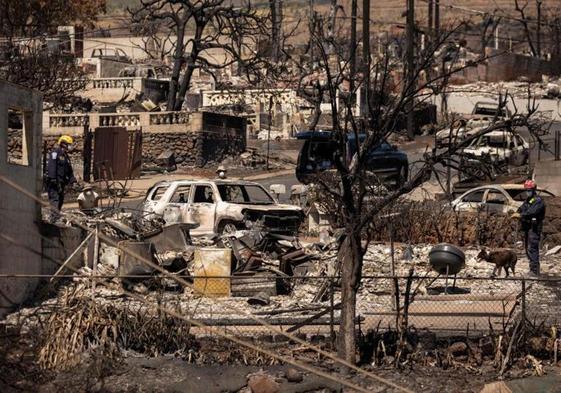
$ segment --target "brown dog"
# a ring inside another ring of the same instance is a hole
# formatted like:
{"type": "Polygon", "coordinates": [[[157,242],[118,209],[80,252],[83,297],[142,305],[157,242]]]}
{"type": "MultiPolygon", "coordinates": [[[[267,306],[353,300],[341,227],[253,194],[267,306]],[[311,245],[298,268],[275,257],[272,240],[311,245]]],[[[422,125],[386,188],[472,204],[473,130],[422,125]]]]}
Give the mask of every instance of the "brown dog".
{"type": "Polygon", "coordinates": [[[515,268],[517,261],[517,256],[515,252],[511,250],[507,249],[502,250],[488,251],[486,249],[482,249],[477,256],[477,260],[484,260],[491,263],[496,264],[491,277],[494,277],[498,271],[499,276],[501,268],[505,270],[506,277],[510,276],[509,275],[509,268],[512,272],[514,276],[515,272],[515,268]]]}

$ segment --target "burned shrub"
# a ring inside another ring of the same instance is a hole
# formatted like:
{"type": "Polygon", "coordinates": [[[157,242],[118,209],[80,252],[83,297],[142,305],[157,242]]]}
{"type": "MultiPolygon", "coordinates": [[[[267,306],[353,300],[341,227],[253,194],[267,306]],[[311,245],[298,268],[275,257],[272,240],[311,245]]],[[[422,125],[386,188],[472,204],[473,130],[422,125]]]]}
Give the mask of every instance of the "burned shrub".
{"type": "Polygon", "coordinates": [[[506,215],[482,211],[476,212],[455,212],[448,206],[439,201],[409,202],[400,201],[400,202],[387,207],[371,224],[369,228],[374,241],[390,241],[390,231],[393,230],[393,237],[395,241],[413,244],[426,243],[436,243],[447,242],[462,245],[485,245],[491,247],[504,247],[512,244],[517,240],[518,222],[506,215]],[[397,218],[390,220],[386,219],[389,214],[397,214],[397,218]]]}

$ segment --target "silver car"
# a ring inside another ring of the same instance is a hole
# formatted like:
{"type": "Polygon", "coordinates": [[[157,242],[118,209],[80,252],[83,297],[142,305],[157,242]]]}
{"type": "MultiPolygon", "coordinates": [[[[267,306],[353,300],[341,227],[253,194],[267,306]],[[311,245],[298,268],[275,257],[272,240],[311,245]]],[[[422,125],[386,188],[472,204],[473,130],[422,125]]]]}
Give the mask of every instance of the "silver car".
{"type": "MultiPolygon", "coordinates": [[[[474,188],[467,191],[450,203],[452,207],[455,211],[461,211],[474,212],[480,210],[497,213],[510,214],[515,213],[527,197],[528,191],[524,189],[523,184],[505,184],[501,185],[486,185],[474,188]]],[[[543,196],[554,196],[551,192],[544,190],[538,189],[538,193],[543,196]]]]}

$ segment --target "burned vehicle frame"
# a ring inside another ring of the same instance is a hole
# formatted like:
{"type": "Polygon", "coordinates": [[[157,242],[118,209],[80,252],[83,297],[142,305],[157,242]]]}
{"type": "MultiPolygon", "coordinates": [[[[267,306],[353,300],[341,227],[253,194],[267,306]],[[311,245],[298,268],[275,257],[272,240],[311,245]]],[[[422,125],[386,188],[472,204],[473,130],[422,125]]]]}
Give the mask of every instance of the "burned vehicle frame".
{"type": "Polygon", "coordinates": [[[197,226],[190,230],[191,236],[211,236],[256,227],[274,233],[292,235],[297,233],[304,218],[302,209],[296,206],[279,204],[269,192],[259,184],[254,182],[231,180],[206,180],[187,180],[165,181],[154,184],[147,192],[142,207],[144,212],[162,216],[166,224],[179,223],[188,223],[197,226]]]}

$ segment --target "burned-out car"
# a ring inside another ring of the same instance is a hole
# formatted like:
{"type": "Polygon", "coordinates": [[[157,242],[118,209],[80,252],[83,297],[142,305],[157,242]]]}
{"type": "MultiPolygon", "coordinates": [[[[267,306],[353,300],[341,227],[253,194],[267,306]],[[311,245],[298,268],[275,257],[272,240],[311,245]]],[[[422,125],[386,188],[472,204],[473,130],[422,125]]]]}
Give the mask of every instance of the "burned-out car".
{"type": "Polygon", "coordinates": [[[511,165],[516,166],[524,165],[528,162],[529,156],[529,143],[517,133],[503,129],[492,131],[480,136],[474,140],[463,150],[463,154],[467,157],[473,160],[477,160],[487,156],[494,162],[500,161],[504,161],[511,165]]]}
{"type": "Polygon", "coordinates": [[[159,182],[153,185],[147,192],[142,208],[145,213],[161,215],[167,224],[176,223],[189,223],[197,226],[189,232],[193,236],[210,236],[214,234],[222,234],[259,225],[266,231],[283,234],[296,234],[304,218],[302,209],[296,206],[280,204],[259,184],[254,182],[231,180],[178,180],[159,182]]]}

